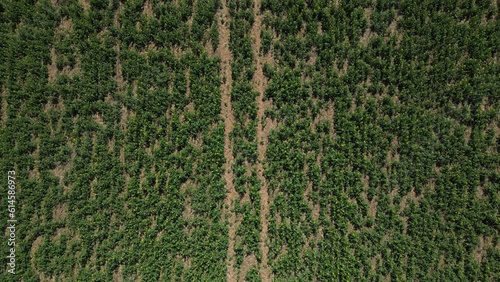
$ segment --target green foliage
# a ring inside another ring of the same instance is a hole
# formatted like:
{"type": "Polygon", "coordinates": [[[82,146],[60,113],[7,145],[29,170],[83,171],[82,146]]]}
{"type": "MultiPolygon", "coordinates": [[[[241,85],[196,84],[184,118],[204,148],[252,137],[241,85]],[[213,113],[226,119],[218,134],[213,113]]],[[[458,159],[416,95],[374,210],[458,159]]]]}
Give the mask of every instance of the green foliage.
{"type": "MultiPolygon", "coordinates": [[[[268,221],[268,261],[274,281],[425,280],[500,281],[499,220],[500,157],[498,152],[500,27],[498,7],[491,1],[384,1],[266,0],[261,1],[262,26],[260,51],[254,49],[255,0],[228,0],[229,47],[231,52],[231,107],[234,118],[230,139],[233,157],[233,183],[238,194],[233,212],[237,219],[234,265],[242,269],[246,258],[257,258],[240,280],[260,281],[262,219],[268,221]],[[271,212],[261,219],[262,202],[258,144],[267,141],[263,165],[271,212]],[[258,60],[263,64],[266,109],[259,109],[255,79],[258,60]],[[265,141],[256,129],[266,123],[265,141]],[[265,120],[257,120],[258,110],[265,110],[265,120]]],[[[223,207],[226,196],[224,173],[225,125],[221,116],[221,86],[226,79],[218,50],[221,33],[217,26],[222,2],[217,0],[175,1],[5,1],[0,4],[0,125],[0,172],[16,170],[16,258],[17,280],[38,281],[43,277],[60,281],[161,281],[225,281],[229,228],[223,207]]],[[[12,279],[7,272],[0,273],[0,281],[12,279]]],[[[6,255],[0,261],[6,266],[6,255]]]]}

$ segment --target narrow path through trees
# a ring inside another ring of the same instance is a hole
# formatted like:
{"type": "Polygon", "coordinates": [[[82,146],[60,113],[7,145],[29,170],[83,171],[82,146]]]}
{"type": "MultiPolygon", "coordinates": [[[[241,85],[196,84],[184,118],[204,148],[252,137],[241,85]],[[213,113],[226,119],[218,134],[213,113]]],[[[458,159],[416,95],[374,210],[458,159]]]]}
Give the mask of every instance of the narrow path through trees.
{"type": "Polygon", "coordinates": [[[256,57],[256,70],[253,79],[254,89],[258,92],[257,101],[257,148],[258,152],[257,173],[261,186],[260,193],[261,202],[260,215],[261,220],[260,245],[262,256],[260,267],[260,274],[262,281],[271,281],[271,272],[269,268],[267,255],[269,250],[268,244],[268,222],[267,217],[269,213],[269,198],[267,182],[264,176],[264,171],[263,164],[267,148],[269,124],[265,124],[265,112],[268,107],[268,102],[264,101],[264,93],[266,81],[263,71],[263,65],[264,61],[260,54],[261,43],[262,15],[260,11],[261,4],[259,0],[255,0],[253,9],[254,17],[254,23],[252,27],[251,35],[253,44],[252,48],[256,57]]]}
{"type": "Polygon", "coordinates": [[[235,243],[236,229],[235,225],[236,217],[234,210],[234,203],[238,196],[234,186],[232,167],[234,161],[233,152],[230,134],[233,130],[234,124],[234,118],[231,101],[231,88],[232,84],[231,63],[232,55],[229,49],[229,38],[230,34],[229,27],[229,13],[226,0],[222,0],[222,6],[218,16],[218,22],[219,40],[218,53],[221,59],[222,80],[221,83],[221,114],[224,119],[225,128],[224,133],[224,154],[225,158],[224,177],[226,184],[226,193],[225,205],[223,213],[224,219],[228,217],[229,239],[226,262],[227,272],[226,281],[236,281],[236,273],[234,268],[235,254],[234,247],[235,243]]]}

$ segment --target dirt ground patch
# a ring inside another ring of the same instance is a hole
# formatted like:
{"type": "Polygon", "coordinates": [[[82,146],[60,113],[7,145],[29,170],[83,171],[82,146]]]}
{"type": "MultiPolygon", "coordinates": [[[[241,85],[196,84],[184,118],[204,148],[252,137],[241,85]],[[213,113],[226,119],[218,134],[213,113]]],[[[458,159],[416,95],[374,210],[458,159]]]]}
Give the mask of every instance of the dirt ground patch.
{"type": "Polygon", "coordinates": [[[253,254],[249,256],[246,256],[243,260],[242,264],[239,271],[239,277],[238,281],[243,282],[245,281],[245,277],[247,274],[252,268],[253,267],[257,265],[257,259],[255,255],[253,254]]]}
{"type": "Polygon", "coordinates": [[[364,15],[367,20],[368,24],[368,26],[361,38],[360,41],[361,44],[366,46],[371,38],[373,34],[370,27],[371,17],[373,10],[372,8],[368,8],[364,10],[364,15]]]}
{"type": "Polygon", "coordinates": [[[481,234],[479,237],[479,243],[475,250],[474,251],[473,256],[475,260],[479,263],[481,263],[485,256],[488,249],[489,248],[493,246],[493,237],[489,236],[485,237],[481,234]]]}
{"type": "Polygon", "coordinates": [[[149,17],[154,17],[154,14],[152,2],[151,0],[146,0],[143,7],[143,11],[144,15],[148,16],[149,17]]]}
{"type": "Polygon", "coordinates": [[[234,209],[235,202],[238,196],[234,186],[234,177],[232,167],[234,161],[233,150],[230,135],[234,127],[234,115],[231,102],[231,88],[232,84],[231,63],[232,55],[229,49],[229,39],[230,35],[229,26],[229,12],[226,0],[221,0],[222,5],[217,17],[219,34],[219,44],[217,52],[221,59],[222,80],[221,89],[221,114],[224,120],[224,154],[226,162],[224,168],[224,179],[226,183],[226,196],[224,204],[223,216],[228,219],[229,228],[228,235],[229,239],[227,252],[226,265],[227,269],[226,278],[227,281],[236,281],[237,275],[234,265],[235,261],[235,255],[236,219],[236,215],[234,209]]]}
{"type": "Polygon", "coordinates": [[[268,222],[267,217],[269,213],[269,198],[267,182],[264,176],[264,169],[263,165],[268,143],[268,135],[271,128],[277,126],[271,120],[265,119],[265,112],[270,106],[270,101],[264,101],[264,92],[267,82],[263,72],[263,67],[264,61],[260,54],[261,40],[260,36],[262,29],[262,24],[263,16],[260,12],[261,0],[256,0],[253,7],[254,21],[251,32],[251,36],[253,45],[252,48],[257,60],[256,70],[253,79],[254,89],[258,92],[257,101],[257,148],[258,152],[257,171],[257,176],[261,183],[260,195],[261,203],[260,215],[262,228],[260,234],[260,245],[262,256],[260,267],[260,274],[262,281],[272,281],[271,270],[268,264],[268,257],[269,247],[267,246],[268,236],[268,222]]]}
{"type": "Polygon", "coordinates": [[[80,2],[79,0],[80,4],[84,10],[85,11],[89,11],[90,7],[91,9],[90,0],[80,0],[80,2]]]}
{"type": "Polygon", "coordinates": [[[56,64],[57,60],[57,56],[55,50],[55,48],[51,48],[50,55],[51,59],[51,63],[48,67],[48,81],[50,82],[54,82],[56,78],[57,74],[57,66],[56,64]]]}
{"type": "Polygon", "coordinates": [[[52,218],[55,220],[63,220],[67,217],[68,209],[68,205],[65,203],[61,204],[59,204],[55,207],[54,208],[52,214],[52,218]]]}

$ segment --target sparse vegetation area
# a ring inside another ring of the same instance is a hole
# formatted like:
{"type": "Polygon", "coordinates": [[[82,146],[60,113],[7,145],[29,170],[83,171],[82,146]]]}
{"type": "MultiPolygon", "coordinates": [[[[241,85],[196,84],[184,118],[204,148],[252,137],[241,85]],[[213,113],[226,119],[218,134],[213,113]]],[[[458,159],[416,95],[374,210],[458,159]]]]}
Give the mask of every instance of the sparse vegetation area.
{"type": "MultiPolygon", "coordinates": [[[[16,170],[16,275],[1,271],[0,281],[472,281],[500,281],[500,156],[499,152],[500,90],[500,25],[498,1],[401,1],[251,0],[3,1],[0,5],[0,99],[0,149],[0,170],[6,183],[7,171],[16,170]]],[[[0,263],[6,267],[9,247],[5,238],[0,263]]],[[[7,208],[7,189],[1,189],[2,204],[7,208]]],[[[3,213],[1,227],[7,229],[7,212],[3,213]]]]}

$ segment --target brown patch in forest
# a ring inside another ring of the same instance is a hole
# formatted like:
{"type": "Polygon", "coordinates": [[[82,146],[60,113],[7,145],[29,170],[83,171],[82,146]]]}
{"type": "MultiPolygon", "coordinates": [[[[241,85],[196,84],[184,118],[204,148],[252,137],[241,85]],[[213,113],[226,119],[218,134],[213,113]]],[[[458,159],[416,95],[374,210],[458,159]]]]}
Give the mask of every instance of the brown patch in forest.
{"type": "Polygon", "coordinates": [[[484,199],[485,198],[484,191],[484,187],[483,185],[479,185],[476,190],[476,197],[480,199],[484,199]]]}
{"type": "MultiPolygon", "coordinates": [[[[186,97],[189,98],[191,94],[191,89],[190,74],[190,70],[188,67],[185,71],[186,83],[186,97]]],[[[190,100],[192,99],[187,99],[190,100]]]]}
{"type": "Polygon", "coordinates": [[[275,261],[278,261],[284,257],[288,254],[288,248],[286,244],[283,244],[281,247],[279,252],[275,259],[275,261]]]}
{"type": "Polygon", "coordinates": [[[148,16],[149,17],[154,17],[154,12],[153,7],[152,0],[146,0],[143,7],[143,11],[144,15],[148,16]]]}
{"type": "Polygon", "coordinates": [[[477,199],[482,199],[486,198],[485,191],[484,192],[485,187],[489,187],[491,184],[489,178],[490,177],[486,177],[483,183],[482,181],[477,187],[475,195],[477,199]]]}
{"type": "Polygon", "coordinates": [[[250,255],[245,257],[240,267],[239,276],[239,277],[238,281],[243,282],[245,281],[245,277],[248,272],[249,271],[250,271],[252,267],[256,266],[258,264],[256,256],[253,254],[250,255]]]}
{"type": "Polygon", "coordinates": [[[140,183],[141,183],[140,186],[142,186],[142,183],[145,178],[146,174],[145,172],[146,172],[144,167],[142,167],[141,170],[139,177],[140,183]]]}
{"type": "Polygon", "coordinates": [[[377,213],[378,197],[378,196],[373,197],[370,202],[368,198],[367,192],[369,188],[369,179],[370,179],[368,175],[363,175],[362,178],[363,187],[363,192],[361,192],[361,196],[364,202],[368,203],[369,205],[367,216],[375,218],[377,213]]]}
{"type": "Polygon", "coordinates": [[[390,35],[394,34],[398,32],[397,27],[397,25],[398,21],[403,17],[399,15],[397,15],[389,25],[387,29],[390,35]]]}
{"type": "Polygon", "coordinates": [[[486,236],[486,239],[483,235],[479,235],[479,243],[478,245],[473,252],[473,256],[475,260],[479,263],[481,263],[485,256],[486,256],[488,248],[493,247],[493,237],[491,236],[486,236]]]}
{"type": "Polygon", "coordinates": [[[48,67],[48,81],[50,82],[54,82],[56,78],[57,74],[57,63],[56,65],[57,59],[57,57],[54,46],[50,51],[51,63],[48,67]]]}
{"type": "MultiPolygon", "coordinates": [[[[368,196],[366,192],[361,192],[361,196],[364,202],[368,203],[369,207],[368,208],[367,216],[370,217],[376,218],[378,201],[378,196],[373,197],[371,200],[372,201],[368,200],[368,196]]],[[[367,187],[368,184],[365,184],[365,187],[367,187]]]]}
{"type": "Polygon", "coordinates": [[[36,265],[36,258],[35,256],[38,249],[42,243],[43,242],[43,238],[42,236],[38,236],[33,242],[30,251],[30,262],[31,266],[39,276],[44,275],[38,271],[36,265]]]}
{"type": "Polygon", "coordinates": [[[120,27],[119,16],[123,10],[123,5],[120,1],[119,3],[119,7],[118,8],[115,12],[113,16],[113,25],[118,28],[120,27]]]}
{"type": "Polygon", "coordinates": [[[124,281],[123,272],[123,267],[124,266],[120,265],[119,266],[113,273],[112,277],[114,282],[122,282],[124,281]]]}
{"type": "Polygon", "coordinates": [[[142,55],[146,57],[147,58],[149,53],[157,51],[158,49],[155,43],[153,42],[149,42],[149,44],[139,53],[142,55]]]}
{"type": "Polygon", "coordinates": [[[117,84],[118,91],[120,92],[124,91],[125,87],[125,82],[123,77],[122,68],[122,67],[119,55],[120,53],[120,46],[118,43],[114,48],[117,54],[115,69],[115,80],[117,84]]]}
{"type": "Polygon", "coordinates": [[[355,230],[354,226],[349,222],[347,224],[347,234],[352,234],[355,230]]]}
{"type": "Polygon", "coordinates": [[[113,152],[115,144],[115,140],[113,139],[109,139],[108,142],[108,150],[111,152],[113,152]]]}
{"type": "Polygon", "coordinates": [[[194,212],[191,205],[191,200],[190,196],[187,196],[185,199],[184,211],[183,212],[183,217],[187,219],[191,219],[194,218],[194,212]]]}
{"type": "Polygon", "coordinates": [[[94,114],[93,117],[94,121],[98,124],[102,126],[104,126],[104,122],[101,116],[99,115],[101,114],[94,114]]]}
{"type": "Polygon", "coordinates": [[[261,200],[260,215],[262,228],[260,234],[260,247],[262,254],[260,266],[260,276],[263,281],[272,281],[272,272],[268,264],[268,256],[269,248],[267,244],[268,238],[268,221],[267,217],[269,213],[269,197],[267,181],[264,176],[264,169],[263,165],[268,143],[268,136],[272,123],[271,119],[267,118],[264,125],[265,112],[271,105],[270,101],[264,101],[264,93],[267,82],[263,72],[263,66],[264,62],[262,57],[260,56],[262,23],[263,16],[260,12],[261,5],[260,0],[256,0],[253,7],[254,21],[251,31],[252,45],[253,52],[256,56],[256,70],[253,79],[253,88],[258,92],[257,101],[257,149],[258,153],[257,170],[257,176],[261,183],[260,196],[261,200]]]}
{"type": "Polygon", "coordinates": [[[246,204],[250,204],[251,201],[250,198],[249,188],[247,187],[245,191],[245,193],[241,199],[240,201],[240,205],[246,204]]]}
{"type": "Polygon", "coordinates": [[[60,239],[63,234],[67,234],[69,233],[69,229],[65,227],[63,228],[57,228],[55,233],[53,237],[52,236],[52,241],[56,241],[60,240],[60,239]]]}
{"type": "Polygon", "coordinates": [[[336,133],[334,128],[335,108],[334,102],[330,102],[327,108],[323,108],[321,109],[317,118],[317,122],[316,120],[315,123],[316,125],[318,121],[328,121],[329,123],[329,135],[332,139],[336,137],[336,133]]]}
{"type": "Polygon", "coordinates": [[[381,263],[382,257],[380,253],[376,255],[375,256],[370,258],[371,266],[371,270],[374,272],[376,272],[377,265],[379,265],[381,263]]]}
{"type": "Polygon", "coordinates": [[[90,2],[90,0],[79,0],[80,4],[84,10],[84,11],[88,11],[91,7],[90,2]]]}
{"type": "MultiPolygon", "coordinates": [[[[192,3],[193,7],[192,12],[189,18],[188,17],[188,22],[187,22],[189,29],[190,33],[192,29],[192,25],[194,17],[194,16],[196,13],[196,9],[197,1],[195,0],[193,0],[193,5],[192,3]]],[[[224,24],[226,23],[224,20],[224,24]]]]}
{"type": "Polygon", "coordinates": [[[493,137],[491,143],[491,144],[485,151],[489,154],[495,154],[497,153],[499,148],[498,143],[498,139],[500,135],[500,128],[499,128],[497,120],[494,120],[488,124],[483,132],[484,134],[488,134],[486,133],[491,130],[493,133],[493,137]]]}
{"type": "Polygon", "coordinates": [[[94,188],[97,183],[97,178],[94,178],[90,183],[90,196],[89,196],[91,200],[95,200],[96,198],[96,194],[94,190],[94,188]]]}
{"type": "Polygon", "coordinates": [[[213,49],[213,45],[211,41],[212,40],[208,40],[204,45],[204,49],[206,50],[208,55],[210,56],[208,57],[212,57],[216,54],[215,53],[213,49]]]}
{"type": "Polygon", "coordinates": [[[65,17],[64,16],[61,20],[59,25],[57,29],[57,32],[63,32],[68,33],[72,31],[73,29],[73,24],[71,18],[65,17]]]}
{"type": "Polygon", "coordinates": [[[122,106],[121,111],[120,127],[123,132],[126,132],[127,128],[127,123],[130,116],[131,119],[134,115],[134,113],[129,111],[125,106],[122,106]]]}
{"type": "Polygon", "coordinates": [[[146,154],[150,156],[152,156],[152,151],[151,147],[146,147],[145,150],[146,154]]]}
{"type": "Polygon", "coordinates": [[[234,179],[232,167],[234,162],[233,147],[231,140],[230,135],[234,127],[234,116],[231,101],[231,88],[232,84],[231,65],[232,55],[229,48],[229,36],[230,38],[229,22],[230,16],[226,0],[222,0],[220,10],[217,15],[219,35],[220,37],[218,49],[217,51],[221,59],[221,73],[222,77],[221,86],[221,115],[224,120],[224,155],[226,161],[224,167],[224,177],[226,189],[226,197],[224,202],[223,217],[228,219],[229,228],[228,237],[228,246],[226,260],[227,271],[226,276],[226,281],[236,281],[237,277],[236,271],[234,266],[235,260],[235,250],[234,250],[236,234],[236,214],[234,210],[235,201],[238,199],[238,194],[235,189],[234,184],[234,179]]]}
{"type": "Polygon", "coordinates": [[[63,204],[59,204],[53,208],[52,216],[53,220],[62,220],[66,219],[68,211],[68,205],[65,203],[61,203],[63,204]]]}
{"type": "Polygon", "coordinates": [[[119,154],[119,159],[122,164],[126,163],[125,162],[125,156],[124,147],[120,147],[119,154]]]}
{"type": "Polygon", "coordinates": [[[445,257],[442,253],[440,256],[440,259],[438,263],[438,269],[443,269],[445,265],[445,257]]]}
{"type": "Polygon", "coordinates": [[[150,227],[153,231],[157,226],[157,217],[156,215],[152,215],[151,217],[150,215],[151,223],[150,227]]]}
{"type": "Polygon", "coordinates": [[[194,218],[194,212],[192,208],[191,203],[190,190],[195,187],[195,186],[194,182],[190,179],[189,179],[184,183],[182,184],[180,189],[181,193],[185,194],[185,202],[184,206],[183,217],[187,219],[191,219],[194,218]]]}
{"type": "Polygon", "coordinates": [[[132,83],[132,95],[135,97],[137,97],[137,93],[138,87],[137,80],[134,80],[132,83]]]}
{"type": "MultiPolygon", "coordinates": [[[[171,50],[173,54],[176,59],[180,59],[181,55],[182,57],[183,51],[181,47],[175,45],[175,46],[172,47],[171,50]]],[[[220,57],[220,46],[218,46],[218,50],[217,51],[219,54],[220,57]]],[[[222,55],[221,58],[222,60],[222,55]]]]}
{"type": "Polygon", "coordinates": [[[389,165],[395,162],[399,162],[400,160],[400,156],[398,152],[397,151],[398,144],[398,139],[399,138],[395,137],[394,138],[391,145],[387,153],[386,162],[386,164],[389,165]]]}
{"type": "Polygon", "coordinates": [[[40,272],[37,271],[37,272],[39,276],[39,280],[45,282],[55,282],[56,280],[56,278],[52,276],[50,276],[46,277],[44,273],[40,272]]]}
{"type": "Polygon", "coordinates": [[[181,260],[183,264],[183,268],[185,269],[189,269],[191,267],[192,263],[192,258],[190,257],[182,257],[181,260]]]}
{"type": "Polygon", "coordinates": [[[364,191],[367,191],[369,188],[369,179],[370,179],[368,175],[363,175],[362,178],[362,182],[364,187],[364,191]]]}
{"type": "Polygon", "coordinates": [[[465,144],[469,144],[470,139],[472,131],[472,128],[471,127],[467,127],[464,133],[464,136],[465,144]]]}
{"type": "Polygon", "coordinates": [[[371,30],[371,17],[373,10],[372,8],[366,8],[364,11],[364,16],[367,20],[368,24],[368,26],[364,33],[360,39],[360,42],[361,44],[366,46],[371,38],[373,34],[371,30]]]}
{"type": "MultiPolygon", "coordinates": [[[[305,37],[306,28],[305,24],[302,24],[300,29],[298,33],[298,37],[302,39],[305,37]]],[[[260,38],[260,34],[259,32],[259,36],[260,38]]]]}
{"type": "Polygon", "coordinates": [[[408,204],[409,201],[413,201],[418,203],[418,201],[424,196],[421,194],[418,196],[417,197],[413,188],[412,188],[409,193],[402,197],[402,199],[400,203],[400,206],[399,213],[403,212],[406,208],[408,204]]]}
{"type": "Polygon", "coordinates": [[[373,34],[371,30],[368,28],[367,28],[360,39],[360,42],[361,44],[366,46],[370,40],[373,34]]]}
{"type": "Polygon", "coordinates": [[[308,64],[312,66],[314,66],[316,64],[317,58],[317,51],[315,46],[313,46],[310,52],[310,55],[308,60],[307,63],[308,64]]]}
{"type": "Polygon", "coordinates": [[[427,187],[426,186],[427,191],[434,191],[435,189],[435,185],[436,185],[435,181],[436,181],[434,177],[431,177],[428,182],[427,187]]]}
{"type": "MultiPolygon", "coordinates": [[[[399,47],[403,39],[403,32],[402,32],[397,29],[397,25],[398,21],[403,17],[399,15],[398,14],[388,27],[389,36],[395,36],[396,38],[396,47],[399,47]]],[[[432,57],[432,54],[431,55],[432,57]]]]}
{"type": "Polygon", "coordinates": [[[375,196],[369,203],[368,216],[371,217],[376,218],[378,201],[378,196],[375,196]]]}
{"type": "MultiPolygon", "coordinates": [[[[250,196],[250,192],[249,185],[247,184],[244,186],[246,187],[244,196],[242,198],[240,202],[240,204],[249,203],[249,205],[251,201],[250,196]]],[[[252,177],[252,164],[245,160],[244,162],[245,172],[245,176],[250,177],[252,177]]]]}
{"type": "Polygon", "coordinates": [[[389,195],[390,199],[390,203],[393,204],[394,204],[394,199],[397,194],[398,196],[399,188],[399,187],[400,186],[396,185],[393,190],[392,189],[389,195]]]}
{"type": "Polygon", "coordinates": [[[104,99],[104,100],[107,104],[114,105],[116,104],[116,102],[113,97],[113,94],[111,93],[107,93],[109,94],[105,96],[104,99]]]}
{"type": "Polygon", "coordinates": [[[34,168],[28,172],[28,178],[31,179],[38,179],[40,176],[40,172],[38,171],[38,167],[36,167],[34,168]]]}
{"type": "Polygon", "coordinates": [[[339,62],[337,57],[334,61],[333,65],[334,69],[338,72],[340,77],[344,76],[347,72],[349,68],[349,61],[348,59],[344,59],[342,67],[342,69],[339,69],[338,66],[339,62]]]}
{"type": "Polygon", "coordinates": [[[51,63],[51,64],[47,66],[48,70],[48,79],[49,83],[54,83],[58,75],[64,75],[70,77],[71,77],[75,74],[80,72],[80,62],[79,58],[76,58],[76,65],[73,67],[67,66],[69,65],[64,66],[62,70],[60,71],[58,70],[57,65],[57,55],[54,47],[52,47],[50,51],[51,63]]]}

